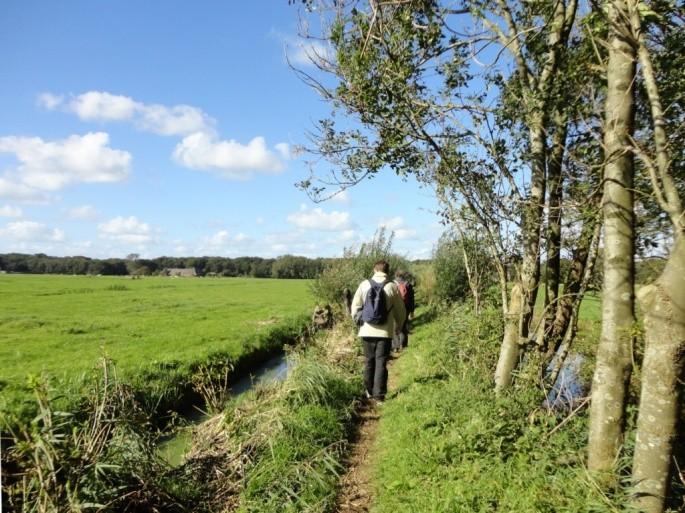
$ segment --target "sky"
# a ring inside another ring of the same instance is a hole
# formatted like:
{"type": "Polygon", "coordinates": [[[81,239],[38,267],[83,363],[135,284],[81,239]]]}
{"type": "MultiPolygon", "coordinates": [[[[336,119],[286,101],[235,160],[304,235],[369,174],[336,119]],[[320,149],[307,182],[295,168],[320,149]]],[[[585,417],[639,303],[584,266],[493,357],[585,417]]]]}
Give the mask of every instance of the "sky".
{"type": "Polygon", "coordinates": [[[297,38],[298,10],[285,0],[184,2],[180,1],[75,0],[68,2],[4,0],[0,4],[0,234],[0,252],[44,253],[58,256],[123,257],[134,252],[147,259],[158,256],[276,256],[284,254],[330,257],[370,239],[380,225],[395,231],[395,250],[411,258],[427,258],[442,230],[436,215],[437,203],[431,191],[387,172],[316,205],[293,184],[309,176],[306,157],[294,151],[317,120],[326,116],[330,107],[287,66],[286,53],[294,64],[307,70],[306,44],[297,38]]]}

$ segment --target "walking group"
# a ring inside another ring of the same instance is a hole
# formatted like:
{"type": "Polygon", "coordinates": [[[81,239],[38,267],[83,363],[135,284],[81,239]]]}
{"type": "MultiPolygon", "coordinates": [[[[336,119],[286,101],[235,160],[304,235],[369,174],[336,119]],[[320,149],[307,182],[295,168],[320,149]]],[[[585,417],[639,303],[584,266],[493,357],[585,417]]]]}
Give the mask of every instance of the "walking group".
{"type": "Polygon", "coordinates": [[[351,305],[351,314],[359,328],[358,336],[362,339],[365,357],[364,382],[367,397],[381,403],[386,398],[388,378],[387,364],[391,351],[400,352],[408,346],[409,322],[415,309],[414,290],[405,272],[400,270],[396,272],[394,281],[389,279],[390,270],[388,262],[381,260],[374,264],[374,273],[371,278],[362,282],[356,290],[351,305]]]}

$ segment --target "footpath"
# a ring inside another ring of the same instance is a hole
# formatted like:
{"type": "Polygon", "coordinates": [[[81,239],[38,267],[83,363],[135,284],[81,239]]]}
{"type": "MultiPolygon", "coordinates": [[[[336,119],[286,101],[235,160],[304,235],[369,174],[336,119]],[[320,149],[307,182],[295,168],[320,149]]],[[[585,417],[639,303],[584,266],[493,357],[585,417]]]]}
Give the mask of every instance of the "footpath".
{"type": "Polygon", "coordinates": [[[467,306],[459,306],[435,318],[423,310],[417,317],[408,348],[390,365],[388,397],[381,407],[362,410],[353,440],[345,461],[348,465],[341,478],[335,511],[339,513],[540,512],[623,512],[624,497],[601,494],[589,478],[584,464],[587,420],[584,410],[568,418],[568,412],[551,410],[543,405],[540,390],[522,385],[499,397],[494,395],[492,379],[502,334],[501,313],[495,309],[481,311],[477,317],[467,306]]]}
{"type": "MultiPolygon", "coordinates": [[[[371,479],[371,470],[374,459],[374,452],[379,422],[382,415],[383,406],[377,407],[370,404],[364,404],[358,413],[359,417],[345,463],[346,471],[341,477],[340,484],[341,488],[336,509],[337,513],[363,513],[368,512],[373,500],[373,495],[371,479]]],[[[388,393],[392,394],[396,387],[397,379],[393,371],[395,359],[391,359],[388,365],[389,372],[388,387],[388,393]]]]}
{"type": "MultiPolygon", "coordinates": [[[[403,367],[410,367],[409,362],[418,363],[418,356],[412,345],[397,356],[393,356],[388,363],[389,376],[388,381],[388,393],[385,403],[381,406],[376,406],[369,404],[364,404],[358,412],[358,417],[354,432],[345,462],[346,469],[340,479],[340,490],[335,511],[339,513],[367,513],[375,502],[375,492],[372,477],[378,457],[378,448],[377,443],[379,428],[385,410],[397,396],[401,381],[399,373],[403,367]]],[[[410,339],[410,344],[418,343],[425,329],[420,327],[410,339]]],[[[427,318],[424,313],[423,322],[427,318]]],[[[411,374],[404,378],[411,378],[411,374]]],[[[421,323],[420,317],[416,320],[421,323]]]]}

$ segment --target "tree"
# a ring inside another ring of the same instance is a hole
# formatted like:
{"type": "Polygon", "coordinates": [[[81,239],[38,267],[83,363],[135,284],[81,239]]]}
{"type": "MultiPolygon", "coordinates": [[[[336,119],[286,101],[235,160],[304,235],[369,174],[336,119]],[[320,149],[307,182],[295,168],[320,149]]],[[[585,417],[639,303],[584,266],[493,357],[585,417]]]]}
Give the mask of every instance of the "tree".
{"type": "Polygon", "coordinates": [[[677,425],[680,413],[679,404],[685,347],[685,214],[677,177],[685,161],[683,154],[682,112],[685,107],[685,91],[672,89],[672,85],[685,83],[683,48],[685,41],[683,22],[685,18],[685,6],[676,7],[656,4],[655,8],[661,12],[648,11],[635,0],[630,1],[631,42],[636,49],[651,119],[651,129],[643,141],[633,140],[633,149],[649,176],[655,201],[672,222],[673,241],[664,269],[656,280],[639,291],[639,300],[644,313],[645,335],[645,351],[642,369],[642,381],[633,468],[636,507],[649,513],[662,513],[667,493],[677,425]],[[666,58],[666,62],[653,58],[653,53],[666,58]],[[679,47],[679,51],[673,54],[671,49],[679,47]],[[676,128],[669,133],[669,127],[676,128]]]}
{"type": "Polygon", "coordinates": [[[634,268],[634,228],[633,193],[634,169],[633,154],[628,150],[633,133],[634,107],[635,47],[627,36],[631,31],[629,7],[625,0],[613,0],[606,2],[609,31],[608,41],[607,86],[604,131],[604,147],[605,151],[603,212],[604,220],[604,274],[601,335],[593,378],[588,453],[588,467],[595,471],[611,470],[623,441],[626,396],[631,367],[631,353],[634,318],[634,295],[633,290],[634,268]]]}
{"type": "MultiPolygon", "coordinates": [[[[555,102],[554,87],[578,6],[575,1],[517,3],[501,0],[465,2],[461,9],[431,1],[414,0],[403,2],[338,2],[327,21],[329,29],[323,35],[335,51],[335,60],[318,55],[315,60],[321,69],[337,78],[336,86],[328,87],[308,73],[298,73],[335,107],[359,121],[359,128],[340,128],[334,116],[320,122],[311,152],[330,161],[338,168],[326,180],[313,175],[300,185],[318,199],[330,197],[329,187],[347,188],[387,167],[403,176],[410,174],[439,188],[444,199],[458,195],[485,230],[491,230],[488,242],[494,250],[499,250],[496,231],[516,228],[522,248],[517,280],[522,297],[520,312],[514,337],[503,340],[502,358],[518,356],[520,344],[528,339],[539,279],[542,217],[545,198],[549,116],[555,102]],[[507,120],[502,131],[496,125],[501,96],[471,90],[475,70],[472,54],[489,54],[491,46],[499,44],[500,50],[491,66],[477,78],[499,93],[508,87],[517,94],[517,118],[507,120]],[[507,67],[499,62],[497,56],[509,51],[516,71],[508,76],[507,67]],[[467,35],[460,27],[483,26],[488,30],[467,35]],[[525,151],[515,151],[507,144],[513,140],[524,142],[525,151]]],[[[510,372],[497,384],[503,388],[511,382],[510,372]]]]}

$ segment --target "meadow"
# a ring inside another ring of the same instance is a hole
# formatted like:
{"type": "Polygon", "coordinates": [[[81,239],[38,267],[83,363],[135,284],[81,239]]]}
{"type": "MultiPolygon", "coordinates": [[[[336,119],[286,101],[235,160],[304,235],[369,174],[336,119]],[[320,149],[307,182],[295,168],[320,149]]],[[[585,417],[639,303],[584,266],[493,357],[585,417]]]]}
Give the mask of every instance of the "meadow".
{"type": "Polygon", "coordinates": [[[167,374],[179,375],[217,355],[236,361],[249,352],[263,348],[264,340],[276,338],[284,325],[301,327],[313,303],[309,290],[309,281],[244,278],[179,278],[153,277],[135,280],[121,277],[35,275],[0,275],[0,406],[6,407],[27,395],[25,383],[28,375],[44,373],[60,380],[69,380],[91,370],[101,356],[105,355],[114,360],[120,373],[127,378],[153,379],[150,369],[157,368],[167,374]]]}

